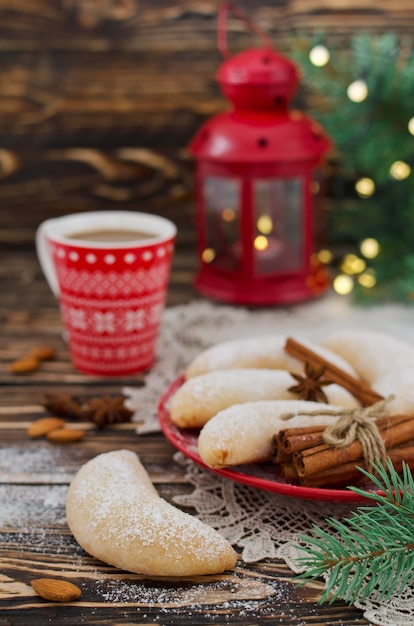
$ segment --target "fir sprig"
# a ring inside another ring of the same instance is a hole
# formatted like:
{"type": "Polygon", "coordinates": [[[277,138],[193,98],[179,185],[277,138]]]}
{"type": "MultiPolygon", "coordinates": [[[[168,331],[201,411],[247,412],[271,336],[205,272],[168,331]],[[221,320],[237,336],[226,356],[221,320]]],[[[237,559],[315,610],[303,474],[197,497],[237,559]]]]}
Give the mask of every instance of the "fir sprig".
{"type": "Polygon", "coordinates": [[[385,467],[377,461],[374,465],[372,473],[361,469],[362,473],[373,482],[378,490],[363,490],[352,486],[351,490],[373,501],[375,505],[360,507],[348,520],[340,521],[334,518],[327,519],[334,534],[325,531],[318,527],[313,527],[314,537],[305,536],[301,538],[308,544],[300,548],[308,555],[298,560],[306,570],[297,577],[300,585],[328,574],[325,590],[319,602],[332,601],[340,598],[350,603],[367,598],[374,591],[379,599],[385,600],[395,595],[400,595],[408,585],[414,584],[414,479],[407,464],[403,463],[402,472],[399,476],[389,458],[385,467]]]}

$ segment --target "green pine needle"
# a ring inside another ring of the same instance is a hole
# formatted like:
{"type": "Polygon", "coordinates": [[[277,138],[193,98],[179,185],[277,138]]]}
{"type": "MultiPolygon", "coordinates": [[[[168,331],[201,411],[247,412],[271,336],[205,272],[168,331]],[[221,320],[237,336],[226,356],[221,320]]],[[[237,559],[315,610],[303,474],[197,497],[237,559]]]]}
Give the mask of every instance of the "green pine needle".
{"type": "Polygon", "coordinates": [[[358,599],[363,600],[375,591],[379,599],[386,600],[395,595],[400,595],[408,585],[414,584],[414,479],[408,467],[404,462],[401,475],[399,475],[389,458],[384,467],[378,461],[374,464],[372,473],[361,468],[362,473],[373,482],[378,491],[370,490],[366,491],[355,487],[351,488],[352,491],[373,501],[373,506],[359,507],[348,520],[340,521],[332,517],[326,520],[330,525],[331,533],[327,532],[318,527],[313,528],[313,537],[303,536],[303,541],[308,544],[299,548],[307,554],[298,561],[306,570],[296,578],[300,585],[318,579],[324,574],[328,575],[325,591],[320,599],[321,603],[327,601],[331,603],[337,599],[342,599],[352,604],[358,599]]]}

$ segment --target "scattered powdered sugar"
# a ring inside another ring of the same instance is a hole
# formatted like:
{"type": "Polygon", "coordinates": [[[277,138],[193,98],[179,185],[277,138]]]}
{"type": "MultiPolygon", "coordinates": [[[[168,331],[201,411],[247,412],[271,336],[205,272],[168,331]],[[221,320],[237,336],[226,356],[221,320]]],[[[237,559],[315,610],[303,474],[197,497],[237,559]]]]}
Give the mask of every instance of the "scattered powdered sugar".
{"type": "Polygon", "coordinates": [[[61,447],[55,447],[35,441],[31,447],[30,444],[23,446],[12,446],[0,448],[0,483],[14,483],[18,482],[33,483],[39,483],[43,482],[54,483],[69,483],[73,476],[73,473],[67,473],[67,467],[62,468],[62,451],[61,447]]]}
{"type": "MultiPolygon", "coordinates": [[[[277,577],[271,578],[266,576],[262,582],[260,576],[236,575],[229,576],[225,575],[219,579],[197,583],[187,582],[178,580],[174,583],[170,581],[144,581],[140,582],[112,580],[98,581],[95,590],[105,602],[112,603],[134,605],[137,612],[144,606],[153,623],[164,623],[166,619],[181,615],[185,606],[186,619],[202,615],[209,618],[213,623],[215,619],[220,622],[234,619],[236,615],[248,617],[256,617],[271,615],[275,618],[271,623],[284,623],[283,616],[295,610],[292,604],[290,610],[287,604],[281,612],[280,607],[288,602],[292,592],[292,584],[277,577]],[[215,609],[209,610],[209,606],[215,605],[215,609]],[[280,621],[275,617],[276,612],[280,617],[280,621]],[[228,611],[227,615],[223,614],[223,610],[228,611]]],[[[298,626],[302,622],[296,622],[298,626]]]]}
{"type": "Polygon", "coordinates": [[[67,486],[73,475],[68,473],[66,468],[62,469],[62,461],[58,459],[62,454],[61,450],[37,442],[32,446],[11,446],[0,449],[0,527],[5,529],[10,528],[25,532],[43,528],[52,525],[64,526],[66,522],[65,509],[67,486]],[[37,484],[35,489],[30,485],[37,484]]]}
{"type": "Polygon", "coordinates": [[[21,530],[41,528],[52,525],[64,526],[66,522],[65,509],[67,486],[60,485],[38,486],[34,489],[25,485],[0,485],[0,528],[12,528],[21,530]]]}

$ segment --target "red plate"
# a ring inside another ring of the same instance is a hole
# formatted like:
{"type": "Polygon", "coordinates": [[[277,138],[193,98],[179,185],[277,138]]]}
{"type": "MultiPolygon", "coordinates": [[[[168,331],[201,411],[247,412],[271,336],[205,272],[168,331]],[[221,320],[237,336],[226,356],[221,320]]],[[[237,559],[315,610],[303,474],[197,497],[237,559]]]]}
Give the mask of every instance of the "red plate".
{"type": "Polygon", "coordinates": [[[168,407],[169,400],[183,382],[185,378],[181,377],[173,382],[162,395],[158,407],[158,417],[162,431],[166,437],[173,445],[177,449],[194,462],[211,472],[248,486],[284,495],[303,499],[345,502],[368,502],[366,499],[346,488],[342,489],[316,488],[292,485],[285,482],[275,474],[274,464],[252,464],[223,469],[217,469],[209,467],[203,462],[198,453],[198,430],[192,429],[180,429],[172,423],[168,407]]]}

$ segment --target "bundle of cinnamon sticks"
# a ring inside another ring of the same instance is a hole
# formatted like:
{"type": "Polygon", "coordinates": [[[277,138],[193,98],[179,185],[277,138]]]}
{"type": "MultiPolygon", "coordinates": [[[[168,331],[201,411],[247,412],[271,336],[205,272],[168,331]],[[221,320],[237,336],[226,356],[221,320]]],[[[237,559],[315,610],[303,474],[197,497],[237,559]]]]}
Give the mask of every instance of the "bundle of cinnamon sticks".
{"type": "MultiPolygon", "coordinates": [[[[323,438],[324,426],[311,426],[300,428],[288,428],[280,431],[273,437],[272,446],[272,460],[277,465],[280,475],[289,483],[312,487],[324,487],[341,486],[354,483],[362,476],[357,467],[366,467],[363,457],[361,443],[356,440],[349,445],[339,448],[326,444],[323,438]]],[[[414,415],[395,415],[376,420],[376,424],[385,445],[387,453],[397,471],[401,470],[403,461],[414,470],[414,415]]]]}

